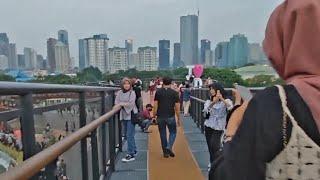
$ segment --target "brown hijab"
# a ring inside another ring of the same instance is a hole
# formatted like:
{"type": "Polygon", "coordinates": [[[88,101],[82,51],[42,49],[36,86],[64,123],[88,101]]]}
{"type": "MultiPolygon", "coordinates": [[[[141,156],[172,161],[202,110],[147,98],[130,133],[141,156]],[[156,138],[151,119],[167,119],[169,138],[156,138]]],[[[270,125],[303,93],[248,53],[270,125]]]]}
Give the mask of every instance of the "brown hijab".
{"type": "Polygon", "coordinates": [[[287,0],[274,11],[269,20],[263,45],[264,45],[264,50],[277,72],[287,83],[295,86],[299,93],[310,108],[319,130],[320,131],[320,0],[287,0]]]}

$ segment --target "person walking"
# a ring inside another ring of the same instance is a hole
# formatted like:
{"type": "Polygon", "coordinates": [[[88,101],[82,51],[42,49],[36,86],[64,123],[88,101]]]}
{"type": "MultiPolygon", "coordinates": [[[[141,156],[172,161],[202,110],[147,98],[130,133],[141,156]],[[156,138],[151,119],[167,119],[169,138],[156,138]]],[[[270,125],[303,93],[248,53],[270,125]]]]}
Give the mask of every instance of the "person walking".
{"type": "Polygon", "coordinates": [[[227,98],[226,97],[226,92],[223,87],[220,83],[214,83],[209,86],[211,98],[210,96],[210,100],[206,101],[203,111],[206,117],[206,119],[204,123],[205,129],[205,135],[208,148],[210,156],[210,161],[208,167],[210,169],[217,151],[220,149],[221,141],[221,137],[226,127],[227,119],[227,112],[233,108],[233,104],[231,100],[227,98]]]}
{"type": "Polygon", "coordinates": [[[170,156],[175,158],[175,155],[173,151],[173,147],[175,140],[177,132],[177,126],[180,126],[181,121],[180,112],[180,104],[178,92],[172,89],[171,90],[172,78],[164,77],[163,80],[163,88],[156,91],[154,102],[154,114],[156,114],[156,118],[160,135],[161,143],[162,148],[164,157],[167,158],[170,156]],[[167,127],[169,131],[169,141],[167,138],[167,127]],[[177,122],[176,120],[175,116],[177,118],[177,122]]]}
{"type": "Polygon", "coordinates": [[[183,99],[183,104],[184,116],[189,116],[189,114],[190,101],[191,93],[190,86],[188,83],[183,90],[182,88],[183,95],[182,93],[183,99]]]}
{"type": "Polygon", "coordinates": [[[307,179],[319,179],[320,155],[320,72],[320,54],[318,49],[320,46],[320,38],[318,35],[320,32],[320,5],[319,1],[313,0],[286,0],[274,10],[270,18],[267,27],[263,46],[266,54],[271,63],[280,76],[286,83],[286,85],[271,87],[265,89],[259,92],[253,97],[245,108],[238,108],[231,117],[229,123],[233,122],[233,118],[243,116],[238,127],[226,134],[226,142],[224,146],[221,159],[209,173],[209,180],[235,180],[286,179],[298,180],[307,179]]]}
{"type": "Polygon", "coordinates": [[[126,133],[127,143],[127,155],[122,160],[122,162],[127,162],[134,161],[137,153],[137,150],[135,140],[135,125],[132,121],[132,113],[138,113],[138,111],[137,107],[135,103],[136,99],[136,95],[134,91],[132,89],[132,82],[129,78],[124,78],[122,81],[121,85],[121,89],[118,93],[115,99],[115,105],[119,105],[123,107],[122,108],[120,112],[120,119],[122,122],[123,128],[126,133]]]}

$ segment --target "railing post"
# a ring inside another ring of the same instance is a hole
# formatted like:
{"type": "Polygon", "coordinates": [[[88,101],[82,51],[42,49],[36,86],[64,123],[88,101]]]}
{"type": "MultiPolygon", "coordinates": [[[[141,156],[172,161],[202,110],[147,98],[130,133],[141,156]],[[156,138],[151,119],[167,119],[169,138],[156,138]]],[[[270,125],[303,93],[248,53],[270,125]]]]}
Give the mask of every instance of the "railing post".
{"type": "MultiPolygon", "coordinates": [[[[106,175],[107,158],[106,155],[106,123],[103,123],[101,127],[102,144],[102,163],[103,161],[102,166],[103,166],[102,169],[102,174],[105,175],[106,175]]],[[[100,114],[101,116],[105,114],[106,112],[106,102],[105,98],[106,94],[105,92],[101,92],[100,94],[101,100],[101,110],[100,114]]]]}
{"type": "MultiPolygon", "coordinates": [[[[81,154],[82,172],[82,178],[83,180],[87,180],[88,178],[88,165],[87,148],[87,139],[85,138],[84,137],[81,141],[81,154]]],[[[79,92],[79,112],[80,128],[84,127],[86,124],[86,116],[85,97],[85,92],[81,92],[80,94],[79,92]]]]}
{"type": "MultiPolygon", "coordinates": [[[[92,162],[92,175],[93,179],[99,179],[99,163],[98,152],[97,135],[97,131],[95,128],[95,130],[91,132],[91,150],[92,160],[91,158],[92,162]]],[[[93,117],[92,121],[96,120],[93,117]]]]}
{"type": "MultiPolygon", "coordinates": [[[[23,160],[25,160],[31,157],[36,154],[35,147],[35,133],[34,122],[32,94],[31,93],[20,96],[21,100],[20,99],[21,105],[21,116],[20,120],[22,137],[23,155],[23,160]]],[[[35,180],[38,179],[36,174],[36,176],[32,177],[31,180],[35,180]]]]}
{"type": "MultiPolygon", "coordinates": [[[[115,160],[116,156],[115,137],[115,115],[110,119],[109,120],[109,144],[110,162],[109,167],[111,172],[115,171],[115,160]]],[[[115,94],[113,93],[111,94],[112,104],[114,104],[115,96],[115,94]]]]}
{"type": "Polygon", "coordinates": [[[22,111],[20,120],[21,126],[22,137],[23,153],[23,159],[25,160],[31,157],[36,153],[34,148],[35,146],[35,131],[34,124],[33,107],[32,94],[30,93],[31,94],[22,95],[21,98],[21,111],[22,111]]]}
{"type": "MultiPolygon", "coordinates": [[[[200,117],[200,121],[201,119],[200,124],[201,128],[201,132],[204,133],[204,117],[202,115],[202,111],[204,107],[204,105],[205,104],[201,103],[200,108],[200,115],[199,113],[200,117]]],[[[205,96],[205,91],[202,89],[201,88],[200,99],[205,100],[206,100],[204,94],[205,96]]]]}

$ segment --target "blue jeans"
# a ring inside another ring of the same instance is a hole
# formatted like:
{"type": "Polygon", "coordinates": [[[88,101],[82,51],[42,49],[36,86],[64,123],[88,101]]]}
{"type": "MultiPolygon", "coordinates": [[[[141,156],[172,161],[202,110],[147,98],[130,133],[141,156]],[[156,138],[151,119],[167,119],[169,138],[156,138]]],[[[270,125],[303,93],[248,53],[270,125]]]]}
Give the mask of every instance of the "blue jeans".
{"type": "Polygon", "coordinates": [[[152,121],[148,119],[146,119],[142,121],[141,126],[143,129],[147,130],[152,123],[152,121]]]}
{"type": "Polygon", "coordinates": [[[126,129],[127,145],[127,150],[128,154],[132,155],[132,157],[135,153],[137,148],[136,149],[135,138],[135,124],[132,123],[131,120],[123,120],[124,129],[126,129]]]}
{"type": "Polygon", "coordinates": [[[162,148],[164,153],[165,152],[167,148],[168,149],[172,150],[172,148],[174,144],[176,138],[177,130],[176,122],[175,117],[168,118],[164,118],[158,117],[158,127],[160,135],[162,148]],[[169,141],[168,143],[167,136],[167,132],[166,128],[168,127],[169,133],[169,141]]]}

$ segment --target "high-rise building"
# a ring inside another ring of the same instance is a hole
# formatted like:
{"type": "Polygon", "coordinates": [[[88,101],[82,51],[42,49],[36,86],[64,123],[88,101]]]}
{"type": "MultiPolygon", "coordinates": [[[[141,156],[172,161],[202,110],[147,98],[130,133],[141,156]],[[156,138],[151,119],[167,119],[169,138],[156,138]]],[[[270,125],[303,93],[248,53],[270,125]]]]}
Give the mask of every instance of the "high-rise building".
{"type": "Polygon", "coordinates": [[[133,51],[133,40],[132,39],[128,39],[126,40],[125,41],[125,47],[128,51],[128,52],[132,53],[133,51]]]}
{"type": "Polygon", "coordinates": [[[139,65],[139,54],[137,53],[133,53],[130,55],[130,59],[132,63],[132,65],[129,60],[129,68],[131,69],[132,68],[139,69],[140,68],[139,65]]]}
{"type": "Polygon", "coordinates": [[[221,42],[219,43],[218,43],[215,49],[215,66],[218,67],[223,68],[228,67],[228,54],[229,42],[221,42]]]}
{"type": "Polygon", "coordinates": [[[23,54],[18,54],[18,68],[21,69],[25,69],[26,65],[25,67],[25,59],[23,54]]]}
{"type": "Polygon", "coordinates": [[[213,51],[209,49],[207,49],[206,51],[205,49],[204,58],[204,64],[206,67],[210,67],[213,66],[213,51]]]}
{"type": "Polygon", "coordinates": [[[159,43],[159,69],[164,70],[169,69],[170,65],[170,41],[168,40],[160,40],[159,43]]]}
{"type": "Polygon", "coordinates": [[[80,70],[82,70],[87,67],[89,66],[89,60],[87,48],[87,41],[84,39],[80,39],[79,42],[79,66],[80,70]]]}
{"type": "Polygon", "coordinates": [[[55,58],[55,64],[56,64],[55,68],[55,72],[62,73],[67,73],[67,72],[69,69],[71,62],[69,54],[68,47],[67,45],[60,41],[59,41],[55,44],[54,48],[55,58]]]}
{"type": "Polygon", "coordinates": [[[37,54],[35,50],[31,48],[24,48],[24,55],[25,63],[26,67],[25,68],[29,70],[33,70],[37,68],[36,66],[37,64],[37,54]]]}
{"type": "Polygon", "coordinates": [[[131,66],[135,64],[131,61],[133,60],[131,55],[133,51],[133,41],[132,39],[128,39],[126,40],[125,41],[125,48],[127,49],[128,59],[129,66],[131,66]]]}
{"type": "Polygon", "coordinates": [[[55,52],[55,46],[57,43],[58,42],[57,39],[51,38],[50,37],[47,41],[47,58],[48,64],[49,68],[48,66],[50,72],[54,72],[56,71],[56,67],[55,52]]]}
{"type": "Polygon", "coordinates": [[[113,48],[109,48],[109,73],[115,73],[119,71],[120,70],[127,70],[128,68],[128,53],[127,48],[123,48],[115,47],[113,48]]]}
{"type": "Polygon", "coordinates": [[[9,55],[9,39],[6,33],[0,33],[0,55],[5,55],[8,59],[9,55]]]}
{"type": "Polygon", "coordinates": [[[106,34],[101,34],[99,35],[94,35],[93,37],[89,38],[82,39],[83,41],[79,40],[79,51],[80,49],[79,56],[80,54],[79,61],[79,65],[81,62],[81,67],[84,68],[91,66],[99,68],[99,70],[103,72],[107,72],[108,68],[108,45],[109,39],[106,34]]]}
{"type": "Polygon", "coordinates": [[[181,59],[184,63],[186,65],[191,65],[198,64],[198,16],[196,15],[187,15],[189,16],[184,16],[180,17],[180,37],[181,55],[181,59]]]}
{"type": "Polygon", "coordinates": [[[158,62],[157,55],[157,48],[155,47],[150,47],[146,46],[148,47],[142,47],[138,48],[139,60],[138,70],[141,71],[154,71],[158,70],[159,60],[158,62]]]}
{"type": "Polygon", "coordinates": [[[180,43],[174,43],[174,48],[173,63],[173,68],[183,67],[184,65],[184,64],[181,60],[181,48],[180,43]]]}
{"type": "Polygon", "coordinates": [[[42,55],[37,55],[37,69],[40,69],[44,70],[45,68],[45,62],[43,61],[45,61],[42,55]]]}
{"type": "Polygon", "coordinates": [[[60,41],[66,45],[68,45],[69,44],[68,39],[68,32],[65,30],[59,30],[58,33],[58,40],[60,41]]]}
{"type": "Polygon", "coordinates": [[[200,64],[204,64],[202,65],[206,64],[206,51],[209,51],[207,50],[211,51],[211,42],[209,40],[205,39],[203,39],[202,41],[201,39],[201,43],[200,56],[200,64]]]}
{"type": "Polygon", "coordinates": [[[265,64],[267,63],[267,59],[262,49],[262,48],[259,43],[252,43],[250,44],[249,45],[249,59],[248,63],[259,64],[265,64]]]}
{"type": "Polygon", "coordinates": [[[229,55],[228,56],[228,66],[231,67],[240,67],[245,65],[248,63],[249,55],[249,46],[247,37],[244,36],[246,35],[240,34],[236,34],[238,35],[234,35],[230,40],[228,51],[229,55]]]}
{"type": "Polygon", "coordinates": [[[9,58],[8,56],[9,62],[8,61],[9,65],[9,69],[16,69],[18,68],[18,64],[17,55],[16,45],[12,43],[10,43],[9,46],[9,58]]]}
{"type": "Polygon", "coordinates": [[[0,70],[4,70],[8,69],[8,57],[4,55],[0,55],[0,70]]]}

